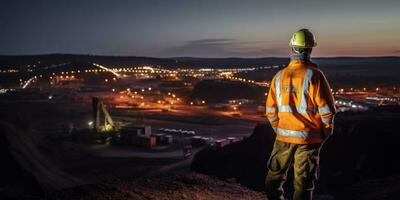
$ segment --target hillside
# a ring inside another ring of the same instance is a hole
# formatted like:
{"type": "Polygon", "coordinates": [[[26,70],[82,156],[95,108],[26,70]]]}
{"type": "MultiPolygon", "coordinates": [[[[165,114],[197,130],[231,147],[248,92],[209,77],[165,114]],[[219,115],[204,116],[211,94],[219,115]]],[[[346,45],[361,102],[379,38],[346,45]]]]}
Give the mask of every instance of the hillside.
{"type": "MultiPolygon", "coordinates": [[[[397,157],[397,142],[400,138],[397,127],[400,116],[399,108],[379,108],[365,112],[351,112],[339,113],[335,118],[335,132],[326,142],[321,149],[321,175],[317,185],[317,195],[328,194],[336,199],[398,199],[400,195],[400,175],[398,171],[399,165],[397,157]]],[[[210,149],[200,152],[196,155],[192,164],[192,170],[225,179],[234,178],[243,185],[258,191],[264,191],[265,167],[271,152],[274,140],[274,134],[269,124],[260,124],[254,130],[253,135],[239,143],[226,146],[225,148],[216,150],[210,149]]],[[[292,191],[291,180],[289,171],[289,181],[285,185],[286,191],[292,191]]]]}
{"type": "Polygon", "coordinates": [[[213,199],[224,200],[265,200],[266,198],[263,193],[253,191],[234,182],[226,182],[208,176],[190,172],[181,172],[181,173],[153,178],[142,179],[132,182],[116,180],[108,181],[100,184],[83,186],[58,192],[53,198],[61,200],[66,199],[80,199],[84,200],[89,199],[103,200],[110,199],[117,199],[148,200],[152,199],[163,200],[209,200],[213,199]]]}

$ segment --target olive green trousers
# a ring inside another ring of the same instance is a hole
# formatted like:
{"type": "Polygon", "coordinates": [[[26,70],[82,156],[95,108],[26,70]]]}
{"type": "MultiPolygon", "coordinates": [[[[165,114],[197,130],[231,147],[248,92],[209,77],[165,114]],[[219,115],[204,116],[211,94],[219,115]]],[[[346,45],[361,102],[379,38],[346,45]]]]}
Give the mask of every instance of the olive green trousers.
{"type": "Polygon", "coordinates": [[[268,171],[266,179],[266,191],[269,200],[284,200],[284,195],[283,184],[285,183],[289,169],[293,166],[294,168],[294,189],[293,200],[312,200],[312,193],[314,189],[314,181],[318,178],[319,152],[321,144],[295,144],[278,141],[275,141],[273,149],[267,165],[268,171]]]}

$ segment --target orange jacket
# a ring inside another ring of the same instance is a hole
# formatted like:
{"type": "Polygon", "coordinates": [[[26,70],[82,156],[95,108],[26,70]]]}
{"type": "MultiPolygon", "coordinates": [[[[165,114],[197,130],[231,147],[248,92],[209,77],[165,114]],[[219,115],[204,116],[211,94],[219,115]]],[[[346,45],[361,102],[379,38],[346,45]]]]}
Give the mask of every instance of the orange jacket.
{"type": "Polygon", "coordinates": [[[322,143],[327,136],[326,133],[330,134],[333,126],[333,119],[335,112],[334,99],[328,83],[322,72],[318,69],[316,64],[311,62],[304,62],[296,60],[290,62],[288,66],[278,72],[272,80],[266,103],[266,113],[269,120],[277,135],[276,140],[290,143],[301,144],[309,144],[322,143]]]}

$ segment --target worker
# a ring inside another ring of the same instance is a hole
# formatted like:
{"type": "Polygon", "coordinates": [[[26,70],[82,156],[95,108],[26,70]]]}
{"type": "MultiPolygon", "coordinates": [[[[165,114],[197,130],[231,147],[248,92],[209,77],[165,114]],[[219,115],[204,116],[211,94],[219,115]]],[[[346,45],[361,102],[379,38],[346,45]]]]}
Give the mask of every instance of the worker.
{"type": "Polygon", "coordinates": [[[266,190],[268,199],[272,200],[279,199],[284,199],[284,194],[283,185],[286,180],[288,171],[293,165],[294,175],[294,189],[293,200],[307,200],[312,199],[312,195],[314,188],[314,182],[317,176],[319,161],[319,151],[324,141],[331,135],[333,127],[333,119],[335,112],[334,99],[329,85],[324,75],[310,59],[312,48],[316,46],[316,42],[312,33],[306,29],[302,29],[294,33],[290,41],[291,53],[291,60],[288,66],[278,72],[272,79],[269,90],[266,103],[266,115],[276,135],[276,139],[267,165],[268,171],[266,179],[266,190]]]}

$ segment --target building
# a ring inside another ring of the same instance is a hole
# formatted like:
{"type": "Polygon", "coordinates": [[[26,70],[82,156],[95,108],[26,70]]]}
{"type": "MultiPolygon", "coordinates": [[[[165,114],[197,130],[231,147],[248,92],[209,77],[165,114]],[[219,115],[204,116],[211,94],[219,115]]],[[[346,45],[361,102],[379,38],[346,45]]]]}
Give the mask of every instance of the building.
{"type": "Polygon", "coordinates": [[[137,125],[129,125],[122,128],[120,134],[120,138],[122,143],[124,144],[137,146],[144,147],[152,147],[156,145],[157,144],[156,140],[156,136],[151,135],[151,126],[137,125]]]}
{"type": "Polygon", "coordinates": [[[128,125],[124,127],[123,127],[121,131],[121,134],[125,133],[124,132],[128,134],[131,134],[142,137],[146,137],[148,138],[150,137],[152,132],[151,131],[151,126],[139,125],[128,125]]]}

